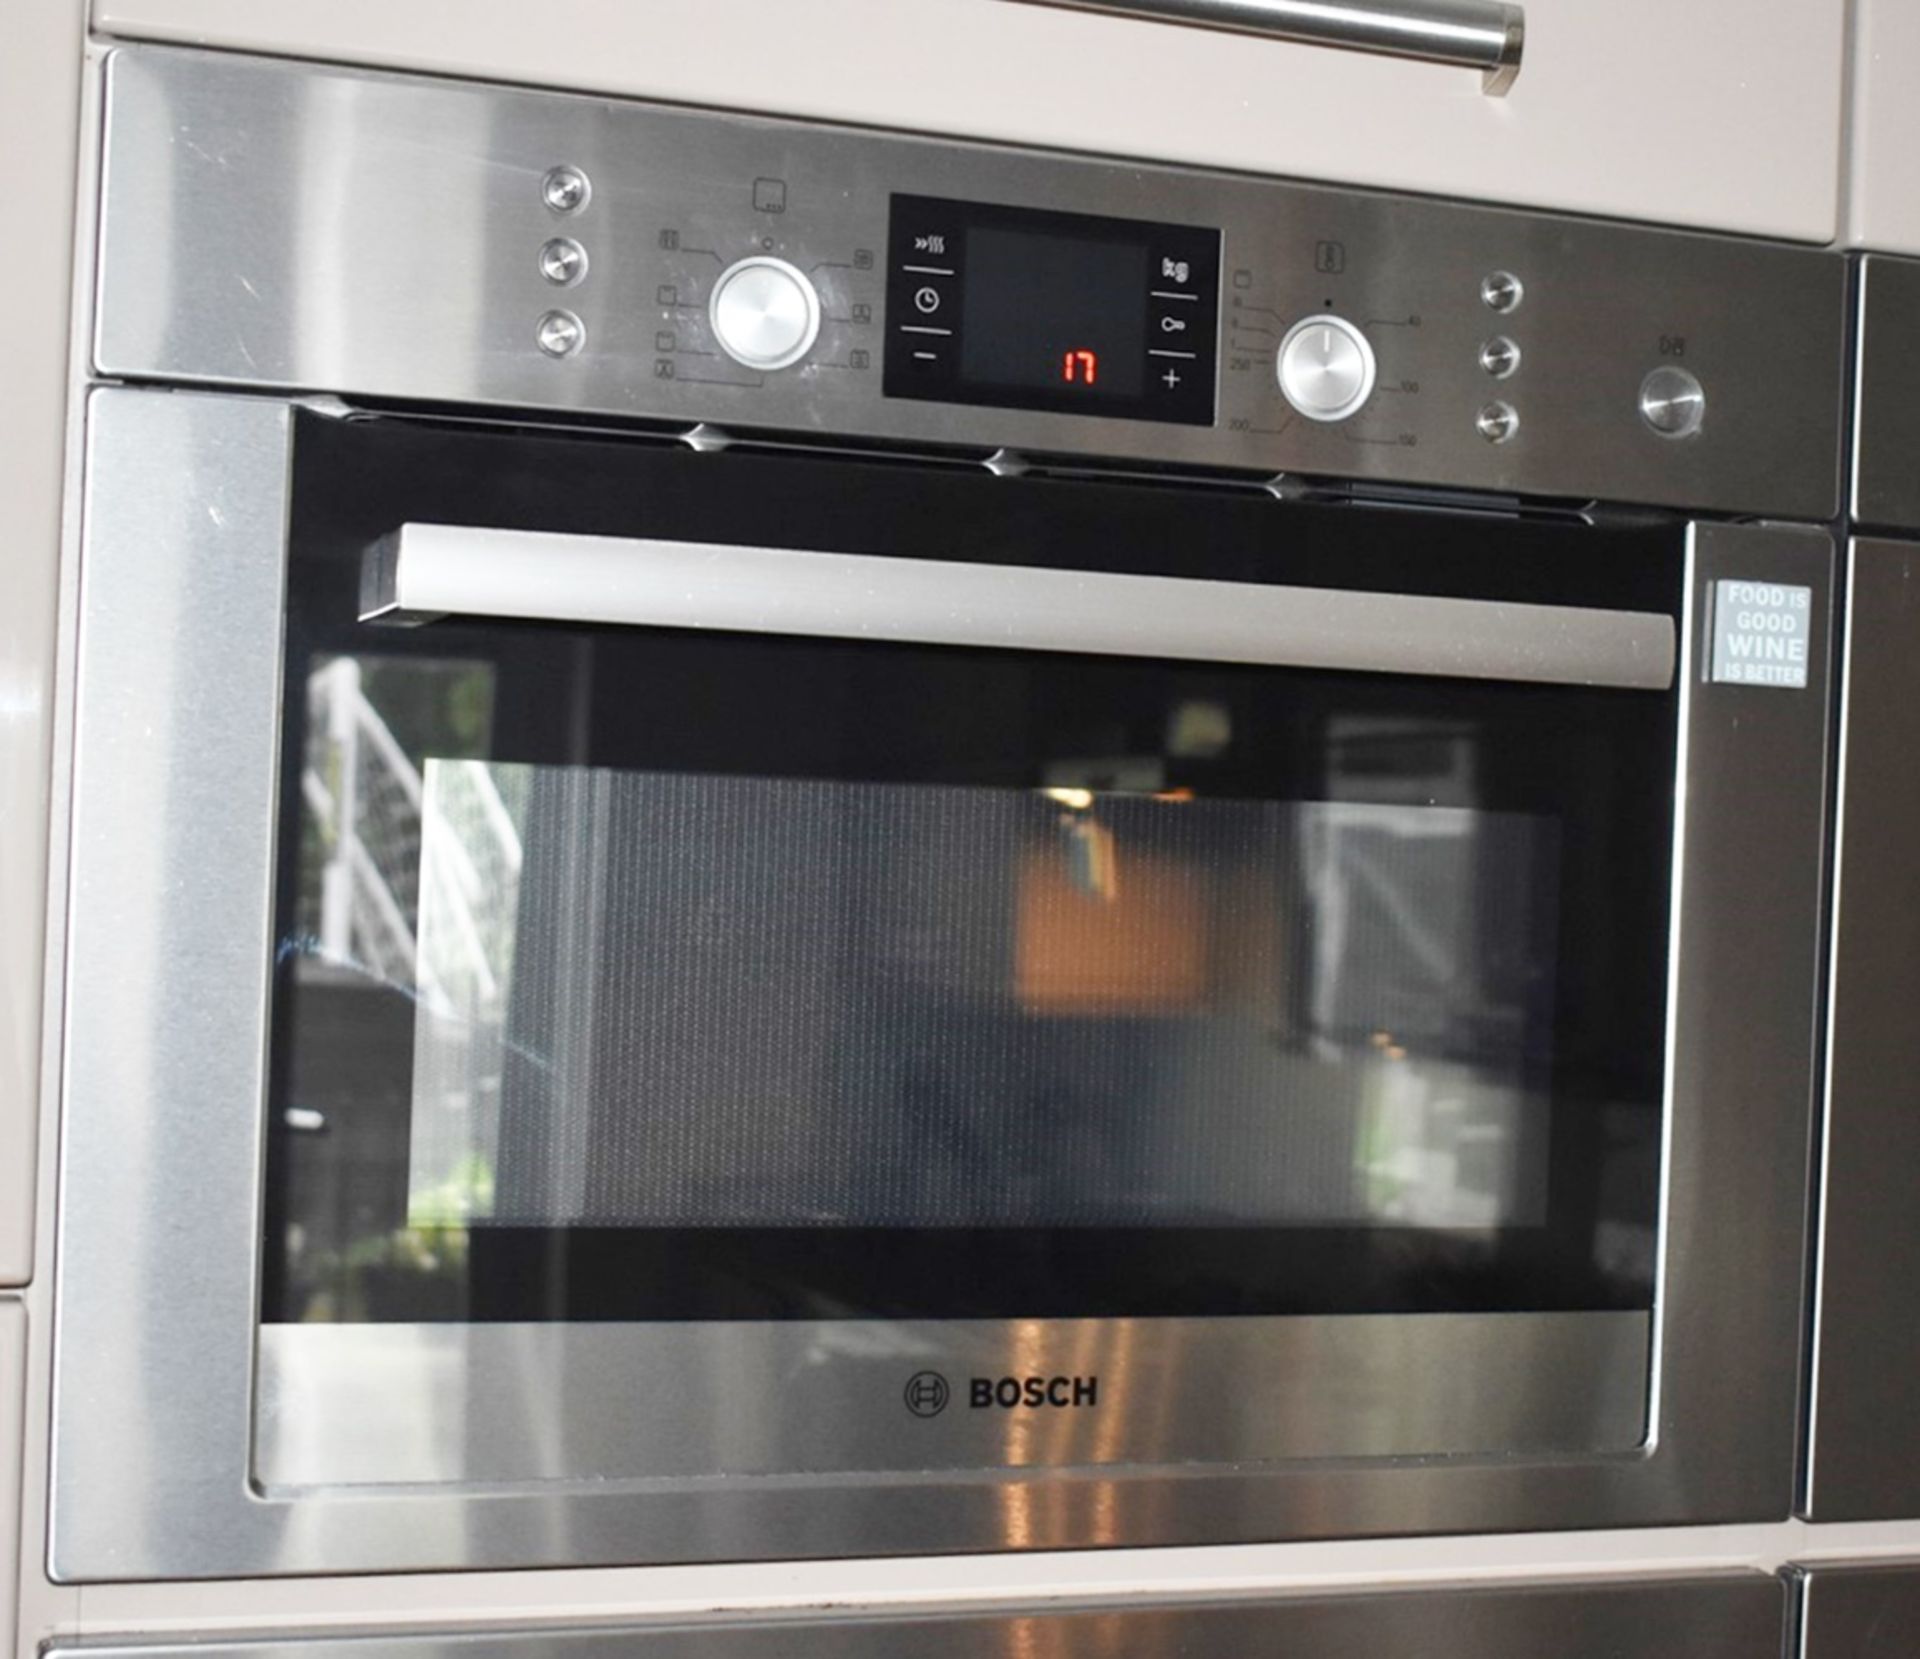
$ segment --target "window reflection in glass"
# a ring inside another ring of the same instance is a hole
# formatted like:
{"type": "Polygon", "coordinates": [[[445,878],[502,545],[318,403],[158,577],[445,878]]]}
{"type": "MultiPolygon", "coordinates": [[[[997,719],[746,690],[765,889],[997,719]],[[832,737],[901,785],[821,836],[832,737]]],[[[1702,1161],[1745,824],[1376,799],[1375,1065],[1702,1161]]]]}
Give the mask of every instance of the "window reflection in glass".
{"type": "MultiPolygon", "coordinates": [[[[479,1006],[478,987],[435,942],[465,899],[469,915],[493,918],[511,937],[512,896],[497,872],[428,856],[440,832],[427,803],[436,766],[461,764],[420,758],[485,754],[492,740],[494,669],[483,662],[345,656],[316,658],[306,681],[306,747],[300,773],[301,837],[293,926],[280,947],[291,968],[292,1039],[284,1052],[281,1128],[302,1143],[287,1171],[285,1259],[295,1302],[316,1318],[431,1316],[456,1311],[465,1289],[465,1217],[492,1181],[483,1150],[416,1190],[407,1146],[416,1007],[479,1006]],[[438,885],[449,878],[465,881],[456,895],[438,885]]],[[[471,807],[456,791],[446,810],[471,807]]]]}
{"type": "Polygon", "coordinates": [[[491,1191],[467,1193],[470,1219],[555,1226],[1138,1226],[1392,1222],[1483,1228],[1537,1220],[1544,1202],[1543,1141],[1521,1131],[1544,1105],[1553,940],[1539,873],[1553,861],[1551,826],[1536,818],[1432,807],[1257,802],[639,773],[465,762],[428,765],[409,1213],[434,1209],[462,1170],[492,1170],[491,1191]],[[511,863],[499,849],[511,821],[516,911],[473,910],[474,872],[511,863]]]}
{"type": "Polygon", "coordinates": [[[318,1319],[458,1317],[473,1228],[1025,1228],[1414,1227],[1483,1235],[1544,1222],[1560,874],[1556,819],[1429,803],[1471,798],[1479,734],[1431,721],[1336,716],[1318,737],[1329,800],[1200,799],[1164,781],[1168,759],[1218,754],[1232,739],[1227,708],[1200,700],[1173,708],[1163,755],[1051,763],[1039,789],[613,770],[492,760],[494,669],[482,662],[341,656],[311,671],[281,1101],[301,1154],[286,1165],[286,1304],[318,1319]]]}

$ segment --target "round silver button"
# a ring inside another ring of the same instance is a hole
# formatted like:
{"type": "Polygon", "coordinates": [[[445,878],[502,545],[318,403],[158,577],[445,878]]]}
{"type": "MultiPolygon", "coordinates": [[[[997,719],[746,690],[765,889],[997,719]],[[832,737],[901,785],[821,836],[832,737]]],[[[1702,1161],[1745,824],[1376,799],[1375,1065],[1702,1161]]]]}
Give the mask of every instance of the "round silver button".
{"type": "Polygon", "coordinates": [[[1322,423],[1344,420],[1359,410],[1372,394],[1377,370],[1373,348],[1359,328],[1341,317],[1325,314],[1301,319],[1291,327],[1281,341],[1276,358],[1276,372],[1281,393],[1298,414],[1322,423]]]}
{"type": "Polygon", "coordinates": [[[590,198],[591,186],[585,174],[575,167],[562,165],[549,169],[542,182],[542,196],[547,207],[557,213],[574,213],[584,208],[590,198]]]}
{"type": "Polygon", "coordinates": [[[1504,401],[1494,401],[1482,407],[1476,415],[1476,428],[1487,441],[1496,444],[1503,444],[1511,440],[1519,430],[1520,418],[1516,407],[1504,401]]]}
{"type": "Polygon", "coordinates": [[[546,242],[540,250],[539,265],[542,276],[549,282],[557,286],[572,286],[584,278],[587,270],[587,257],[584,248],[571,238],[557,237],[546,242]]]}
{"type": "Polygon", "coordinates": [[[754,257],[737,262],[720,275],[712,293],[709,310],[715,338],[730,357],[748,367],[768,371],[787,367],[807,355],[819,331],[820,311],[818,295],[808,278],[788,262],[772,257],[754,257]]]}
{"type": "Polygon", "coordinates": [[[1481,287],[1481,297],[1487,308],[1504,315],[1516,311],[1524,295],[1524,286],[1518,277],[1506,271],[1495,271],[1484,278],[1481,287]]]}
{"type": "Polygon", "coordinates": [[[1518,343],[1506,336],[1496,336],[1483,343],[1479,355],[1480,366],[1492,379],[1503,380],[1511,377],[1520,366],[1522,353],[1518,343]]]}
{"type": "Polygon", "coordinates": [[[536,330],[536,341],[541,351],[554,358],[568,357],[579,350],[584,341],[585,330],[582,321],[571,312],[556,309],[546,312],[539,320],[536,330]]]}
{"type": "Polygon", "coordinates": [[[1704,389],[1697,377],[1687,370],[1669,365],[1654,369],[1644,378],[1639,395],[1639,410],[1644,421],[1656,433],[1665,438],[1678,439],[1695,435],[1703,425],[1706,400],[1704,389]]]}

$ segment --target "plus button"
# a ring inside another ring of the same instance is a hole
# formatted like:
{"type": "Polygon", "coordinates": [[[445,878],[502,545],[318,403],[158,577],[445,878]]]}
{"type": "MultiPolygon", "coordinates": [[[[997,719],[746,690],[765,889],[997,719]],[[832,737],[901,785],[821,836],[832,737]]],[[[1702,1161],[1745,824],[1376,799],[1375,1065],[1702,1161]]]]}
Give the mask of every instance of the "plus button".
{"type": "Polygon", "coordinates": [[[1177,387],[1181,382],[1181,376],[1174,370],[1169,368],[1164,375],[1160,377],[1164,384],[1170,389],[1177,387]]]}

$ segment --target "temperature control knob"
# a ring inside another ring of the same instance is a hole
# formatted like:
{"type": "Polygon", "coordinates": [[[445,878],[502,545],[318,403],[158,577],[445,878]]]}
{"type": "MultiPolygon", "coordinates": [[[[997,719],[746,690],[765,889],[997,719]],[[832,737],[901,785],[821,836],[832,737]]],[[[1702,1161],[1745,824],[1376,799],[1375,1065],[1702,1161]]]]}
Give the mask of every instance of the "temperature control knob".
{"type": "Polygon", "coordinates": [[[1295,322],[1282,339],[1275,363],[1280,389],[1290,405],[1303,416],[1316,421],[1331,422],[1347,419],[1364,405],[1375,388],[1376,362],[1372,346],[1357,326],[1340,317],[1324,313],[1295,322]]]}
{"type": "Polygon", "coordinates": [[[805,274],[782,259],[760,256],[740,260],[721,274],[712,292],[709,309],[713,332],[722,349],[738,363],[757,370],[778,370],[801,360],[811,348],[819,331],[820,307],[817,292],[805,274]]]}

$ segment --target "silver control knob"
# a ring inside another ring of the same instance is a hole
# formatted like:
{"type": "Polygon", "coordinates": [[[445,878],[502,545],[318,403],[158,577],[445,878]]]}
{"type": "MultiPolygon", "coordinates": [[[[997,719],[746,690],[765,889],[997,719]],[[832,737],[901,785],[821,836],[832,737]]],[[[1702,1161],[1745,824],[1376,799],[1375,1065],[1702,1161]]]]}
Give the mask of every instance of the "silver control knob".
{"type": "Polygon", "coordinates": [[[1502,380],[1509,378],[1518,371],[1522,356],[1521,347],[1508,336],[1494,336],[1483,343],[1479,355],[1480,367],[1492,378],[1502,380]]]}
{"type": "Polygon", "coordinates": [[[1294,410],[1313,421],[1332,422],[1348,419],[1366,403],[1374,388],[1377,364],[1371,344],[1357,326],[1340,317],[1324,314],[1301,319],[1288,330],[1277,351],[1276,370],[1280,390],[1294,410]]]}
{"type": "Polygon", "coordinates": [[[1504,315],[1517,310],[1524,296],[1524,285],[1518,277],[1507,271],[1499,270],[1491,273],[1483,279],[1480,291],[1483,302],[1489,309],[1504,315]]]}
{"type": "Polygon", "coordinates": [[[546,280],[557,286],[573,286],[584,278],[587,268],[587,254],[580,243],[568,237],[554,237],[544,244],[539,253],[539,269],[546,280]]]}
{"type": "Polygon", "coordinates": [[[590,199],[591,187],[588,178],[578,168],[563,165],[549,169],[542,182],[542,195],[547,206],[556,213],[569,214],[582,210],[590,199]]]}
{"type": "Polygon", "coordinates": [[[1497,445],[1509,442],[1517,435],[1520,424],[1519,414],[1513,405],[1503,400],[1497,400],[1484,405],[1475,416],[1476,429],[1489,442],[1497,445]]]}
{"type": "Polygon", "coordinates": [[[784,260],[759,255],[738,262],[721,274],[712,292],[709,309],[714,334],[723,351],[746,367],[769,371],[784,368],[802,359],[813,346],[821,324],[818,294],[805,274],[784,260]]]}
{"type": "Polygon", "coordinates": [[[1686,438],[1699,431],[1704,419],[1706,396],[1699,379],[1686,369],[1664,365],[1651,371],[1642,383],[1639,399],[1641,417],[1653,431],[1665,438],[1686,438]]]}
{"type": "Polygon", "coordinates": [[[569,357],[579,350],[585,339],[584,325],[579,317],[568,311],[556,309],[545,312],[537,322],[535,334],[537,344],[544,353],[555,358],[569,357]]]}

